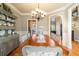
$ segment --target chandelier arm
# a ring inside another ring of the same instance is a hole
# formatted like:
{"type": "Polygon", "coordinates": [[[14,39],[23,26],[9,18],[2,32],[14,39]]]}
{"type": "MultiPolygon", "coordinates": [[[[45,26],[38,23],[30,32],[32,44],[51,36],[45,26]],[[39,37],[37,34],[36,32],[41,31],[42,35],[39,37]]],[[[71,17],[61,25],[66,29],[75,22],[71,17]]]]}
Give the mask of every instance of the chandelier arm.
{"type": "Polygon", "coordinates": [[[40,8],[39,3],[37,5],[37,9],[36,10],[32,12],[32,17],[37,19],[39,22],[39,20],[44,18],[46,16],[45,12],[39,9],[40,8]]]}

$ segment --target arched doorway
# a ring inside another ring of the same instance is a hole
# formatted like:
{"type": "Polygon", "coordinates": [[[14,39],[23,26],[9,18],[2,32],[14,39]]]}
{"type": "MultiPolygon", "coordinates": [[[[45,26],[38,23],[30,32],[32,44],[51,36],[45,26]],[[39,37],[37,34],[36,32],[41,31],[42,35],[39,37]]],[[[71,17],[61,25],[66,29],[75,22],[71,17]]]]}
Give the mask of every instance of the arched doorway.
{"type": "Polygon", "coordinates": [[[62,44],[62,17],[58,15],[53,15],[55,16],[51,16],[50,19],[50,37],[54,38],[56,42],[57,40],[58,44],[62,45],[60,44],[62,44]]]}

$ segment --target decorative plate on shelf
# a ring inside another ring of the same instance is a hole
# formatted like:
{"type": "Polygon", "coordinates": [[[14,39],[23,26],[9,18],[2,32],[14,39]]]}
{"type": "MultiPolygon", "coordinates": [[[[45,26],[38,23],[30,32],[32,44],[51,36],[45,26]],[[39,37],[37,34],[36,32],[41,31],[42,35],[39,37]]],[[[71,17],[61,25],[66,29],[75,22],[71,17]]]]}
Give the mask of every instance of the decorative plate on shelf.
{"type": "Polygon", "coordinates": [[[0,25],[2,25],[2,21],[0,21],[0,25]]]}
{"type": "Polygon", "coordinates": [[[0,25],[3,25],[4,23],[4,21],[0,21],[0,25]]]}
{"type": "Polygon", "coordinates": [[[8,17],[7,16],[7,20],[10,21],[12,19],[8,17]]]}
{"type": "Polygon", "coordinates": [[[9,26],[11,26],[11,24],[9,23],[6,24],[9,26]]]}
{"type": "Polygon", "coordinates": [[[10,30],[8,30],[8,34],[11,34],[13,32],[10,30]]]}
{"type": "Polygon", "coordinates": [[[5,16],[1,14],[0,17],[0,19],[5,19],[5,16]]]}
{"type": "Polygon", "coordinates": [[[5,34],[5,30],[0,30],[0,36],[4,36],[5,34]]]}
{"type": "Polygon", "coordinates": [[[12,22],[15,22],[15,20],[12,20],[12,22]]]}

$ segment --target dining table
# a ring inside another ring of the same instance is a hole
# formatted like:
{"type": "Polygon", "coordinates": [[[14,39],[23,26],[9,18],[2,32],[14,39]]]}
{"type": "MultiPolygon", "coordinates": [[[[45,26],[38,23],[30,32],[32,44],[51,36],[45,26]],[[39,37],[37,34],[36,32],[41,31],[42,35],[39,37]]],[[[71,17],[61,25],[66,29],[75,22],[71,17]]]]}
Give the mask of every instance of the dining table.
{"type": "Polygon", "coordinates": [[[37,42],[38,39],[39,41],[38,36],[33,36],[35,37],[31,36],[28,40],[28,44],[34,46],[49,46],[49,39],[50,39],[48,35],[44,35],[44,38],[45,42],[37,42]]]}

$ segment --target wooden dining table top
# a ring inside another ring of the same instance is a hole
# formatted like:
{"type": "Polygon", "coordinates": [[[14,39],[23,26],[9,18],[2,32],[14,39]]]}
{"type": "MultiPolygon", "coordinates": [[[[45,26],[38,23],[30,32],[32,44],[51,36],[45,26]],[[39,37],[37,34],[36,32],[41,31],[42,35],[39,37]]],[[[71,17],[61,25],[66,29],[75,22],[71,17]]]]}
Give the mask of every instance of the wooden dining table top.
{"type": "Polygon", "coordinates": [[[35,40],[37,40],[36,36],[34,40],[33,41],[32,37],[28,38],[28,44],[34,46],[49,46],[49,36],[48,35],[44,35],[45,42],[39,42],[39,43],[35,40]]]}

